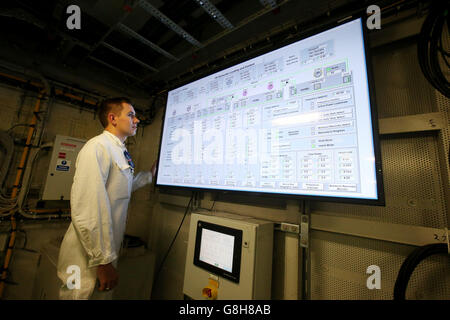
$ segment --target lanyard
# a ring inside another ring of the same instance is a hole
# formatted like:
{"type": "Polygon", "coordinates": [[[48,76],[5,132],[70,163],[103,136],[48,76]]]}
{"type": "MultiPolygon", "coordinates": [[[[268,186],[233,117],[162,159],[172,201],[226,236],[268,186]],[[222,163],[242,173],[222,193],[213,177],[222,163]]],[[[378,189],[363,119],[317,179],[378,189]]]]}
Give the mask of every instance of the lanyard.
{"type": "Polygon", "coordinates": [[[132,160],[131,156],[126,149],[125,151],[124,149],[124,155],[126,159],[132,170],[133,172],[135,167],[135,166],[132,160]]]}

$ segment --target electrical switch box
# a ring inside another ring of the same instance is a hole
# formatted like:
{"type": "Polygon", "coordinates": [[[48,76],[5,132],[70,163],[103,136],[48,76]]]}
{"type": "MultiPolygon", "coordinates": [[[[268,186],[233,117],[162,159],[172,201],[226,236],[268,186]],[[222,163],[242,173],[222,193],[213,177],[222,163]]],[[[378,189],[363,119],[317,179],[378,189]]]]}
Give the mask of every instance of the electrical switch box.
{"type": "Polygon", "coordinates": [[[75,163],[79,152],[84,145],[86,141],[81,139],[74,138],[66,136],[57,135],[55,139],[53,150],[42,196],[42,200],[70,200],[70,193],[75,170],[75,163]]]}
{"type": "Polygon", "coordinates": [[[273,244],[273,222],[233,214],[216,212],[212,215],[198,211],[191,215],[187,255],[186,260],[183,292],[186,297],[197,300],[207,299],[236,300],[271,299],[271,293],[273,244]]]}

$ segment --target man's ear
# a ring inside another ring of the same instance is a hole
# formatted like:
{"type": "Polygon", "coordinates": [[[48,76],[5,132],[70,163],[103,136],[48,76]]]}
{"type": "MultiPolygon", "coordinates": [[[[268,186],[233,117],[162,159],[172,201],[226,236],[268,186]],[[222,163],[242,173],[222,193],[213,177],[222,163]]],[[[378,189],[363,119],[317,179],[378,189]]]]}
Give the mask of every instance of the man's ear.
{"type": "Polygon", "coordinates": [[[118,125],[117,124],[116,115],[114,113],[110,112],[109,114],[108,112],[108,122],[112,124],[114,126],[118,125]]]}

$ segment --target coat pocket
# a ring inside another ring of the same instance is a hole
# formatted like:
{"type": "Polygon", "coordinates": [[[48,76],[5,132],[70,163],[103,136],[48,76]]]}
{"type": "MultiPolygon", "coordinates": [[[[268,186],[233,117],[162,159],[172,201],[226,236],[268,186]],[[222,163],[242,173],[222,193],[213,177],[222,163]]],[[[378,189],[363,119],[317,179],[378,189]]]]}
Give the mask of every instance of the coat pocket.
{"type": "Polygon", "coordinates": [[[122,163],[113,161],[113,172],[110,173],[110,179],[108,187],[108,192],[111,199],[123,199],[130,198],[133,176],[131,172],[131,167],[127,164],[122,163]]]}

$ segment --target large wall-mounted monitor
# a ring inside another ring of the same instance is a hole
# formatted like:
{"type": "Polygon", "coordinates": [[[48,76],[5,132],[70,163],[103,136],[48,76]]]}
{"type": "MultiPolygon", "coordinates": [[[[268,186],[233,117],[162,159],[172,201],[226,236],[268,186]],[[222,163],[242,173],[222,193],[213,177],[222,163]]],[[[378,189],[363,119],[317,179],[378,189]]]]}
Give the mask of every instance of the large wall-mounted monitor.
{"type": "Polygon", "coordinates": [[[361,19],[356,19],[269,52],[169,91],[163,125],[158,166],[157,185],[170,187],[245,192],[281,196],[292,196],[318,200],[351,202],[384,205],[384,200],[377,123],[364,24],[361,19]]]}

